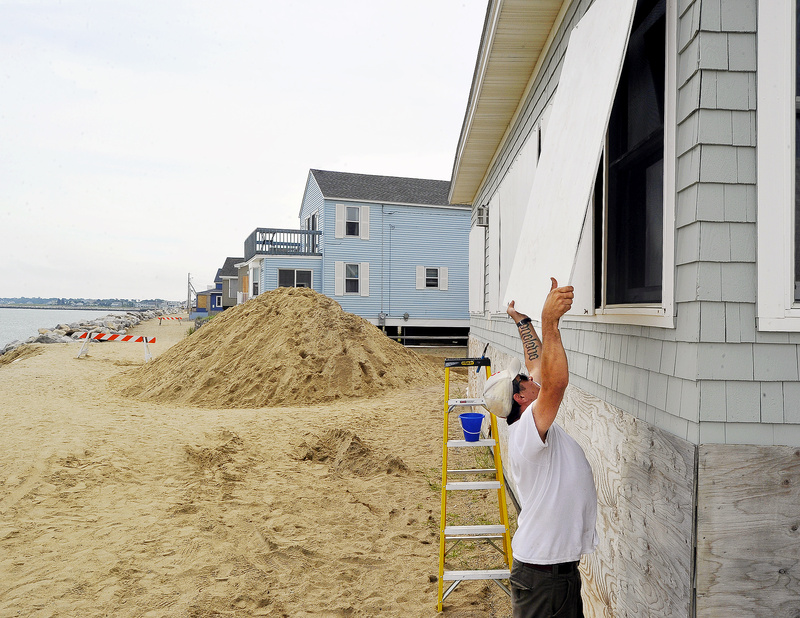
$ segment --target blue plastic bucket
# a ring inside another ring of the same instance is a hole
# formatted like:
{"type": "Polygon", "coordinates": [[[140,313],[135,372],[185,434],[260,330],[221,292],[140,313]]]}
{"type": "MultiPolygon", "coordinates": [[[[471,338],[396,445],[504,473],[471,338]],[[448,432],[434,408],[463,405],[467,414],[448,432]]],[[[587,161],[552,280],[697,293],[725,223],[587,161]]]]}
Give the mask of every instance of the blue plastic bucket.
{"type": "Polygon", "coordinates": [[[482,413],[469,412],[460,414],[459,417],[464,435],[465,441],[474,442],[479,440],[481,428],[484,416],[482,413]]]}

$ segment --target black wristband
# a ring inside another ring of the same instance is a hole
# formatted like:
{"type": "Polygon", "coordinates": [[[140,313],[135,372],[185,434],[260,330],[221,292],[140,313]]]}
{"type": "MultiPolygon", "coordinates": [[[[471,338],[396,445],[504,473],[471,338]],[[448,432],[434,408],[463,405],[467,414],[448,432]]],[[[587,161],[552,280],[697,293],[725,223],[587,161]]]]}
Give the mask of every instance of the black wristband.
{"type": "Polygon", "coordinates": [[[523,326],[523,325],[531,323],[531,318],[527,317],[525,317],[515,324],[518,328],[523,326]]]}

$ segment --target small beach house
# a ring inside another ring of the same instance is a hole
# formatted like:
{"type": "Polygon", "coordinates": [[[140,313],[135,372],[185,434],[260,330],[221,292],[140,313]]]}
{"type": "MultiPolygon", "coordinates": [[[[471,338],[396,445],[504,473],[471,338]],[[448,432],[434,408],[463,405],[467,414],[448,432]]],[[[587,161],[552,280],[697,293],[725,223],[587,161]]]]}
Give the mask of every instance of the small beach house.
{"type": "Polygon", "coordinates": [[[206,317],[224,310],[223,301],[223,280],[222,275],[223,269],[219,268],[215,276],[214,285],[205,290],[196,293],[196,304],[190,317],[206,317]]]}
{"type": "Polygon", "coordinates": [[[218,274],[222,284],[220,301],[223,309],[234,306],[238,303],[238,293],[240,292],[239,281],[239,270],[236,265],[243,261],[243,258],[227,257],[223,265],[218,274]]]}
{"type": "Polygon", "coordinates": [[[299,213],[301,230],[258,228],[245,240],[245,265],[260,291],[284,287],[309,287],[336,300],[346,311],[359,315],[408,343],[444,342],[433,337],[455,338],[450,342],[464,344],[468,330],[468,244],[471,207],[447,202],[451,183],[444,181],[337,172],[312,169],[308,175],[299,213]]]}
{"type": "MultiPolygon", "coordinates": [[[[800,231],[796,130],[800,125],[797,105],[798,1],[785,0],[490,0],[452,175],[450,201],[473,205],[470,239],[470,352],[478,357],[487,345],[495,370],[523,354],[516,327],[504,313],[510,298],[528,303],[523,309],[537,320],[551,274],[577,287],[574,308],[562,321],[562,336],[570,361],[571,381],[558,421],[582,444],[592,464],[599,498],[598,550],[583,561],[587,616],[800,616],[800,231]]],[[[481,395],[481,381],[472,375],[473,394],[481,395]]]]}

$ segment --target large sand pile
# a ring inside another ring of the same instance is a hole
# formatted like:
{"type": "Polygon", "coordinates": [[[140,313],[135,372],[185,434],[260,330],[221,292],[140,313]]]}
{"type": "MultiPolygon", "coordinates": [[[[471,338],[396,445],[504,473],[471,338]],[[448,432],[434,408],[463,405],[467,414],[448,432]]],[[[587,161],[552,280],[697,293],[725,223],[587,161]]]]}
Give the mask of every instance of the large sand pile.
{"type": "Polygon", "coordinates": [[[384,335],[379,329],[360,317],[343,311],[339,304],[325,296],[306,288],[281,288],[263,294],[225,312],[151,362],[121,378],[122,392],[127,395],[161,402],[185,403],[208,408],[253,408],[286,405],[305,405],[345,398],[377,395],[385,390],[411,385],[423,386],[436,383],[441,377],[439,368],[384,335]]]}

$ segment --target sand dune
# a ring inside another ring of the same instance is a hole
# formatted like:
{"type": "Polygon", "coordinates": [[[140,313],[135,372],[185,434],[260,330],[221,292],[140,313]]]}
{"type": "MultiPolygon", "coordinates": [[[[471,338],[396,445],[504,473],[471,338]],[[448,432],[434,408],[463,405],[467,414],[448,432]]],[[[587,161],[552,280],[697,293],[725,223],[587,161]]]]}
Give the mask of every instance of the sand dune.
{"type": "MultiPolygon", "coordinates": [[[[80,344],[38,346],[34,353],[21,353],[0,367],[0,557],[0,617],[46,617],[375,616],[435,616],[442,414],[442,376],[432,383],[399,385],[358,398],[283,407],[200,407],[122,395],[120,387],[143,362],[143,349],[135,343],[92,343],[88,357],[75,359],[80,344]]],[[[497,587],[483,582],[465,582],[446,600],[444,616],[510,616],[510,602],[497,587]]],[[[187,324],[152,321],[137,326],[133,333],[158,337],[150,349],[157,358],[184,340],[187,324]]],[[[491,516],[494,507],[478,497],[465,497],[460,507],[475,516],[491,516]]],[[[498,563],[494,550],[464,548],[458,558],[498,563]]]]}

